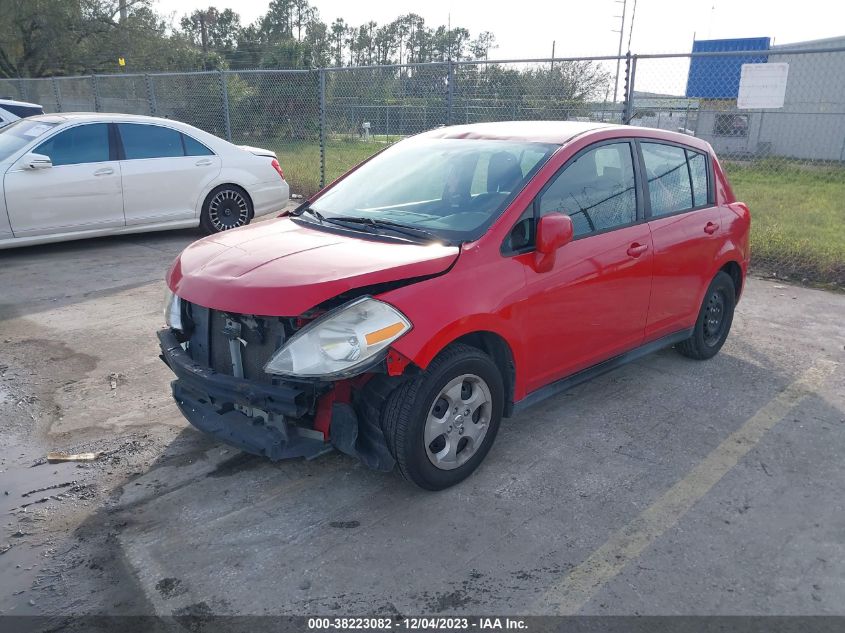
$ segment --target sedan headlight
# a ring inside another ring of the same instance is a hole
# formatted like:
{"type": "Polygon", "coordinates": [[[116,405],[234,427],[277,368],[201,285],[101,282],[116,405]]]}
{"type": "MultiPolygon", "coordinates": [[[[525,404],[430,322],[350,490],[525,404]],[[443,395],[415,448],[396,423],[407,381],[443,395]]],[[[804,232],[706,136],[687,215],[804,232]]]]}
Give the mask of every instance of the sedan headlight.
{"type": "Polygon", "coordinates": [[[172,329],[180,331],[184,331],[182,316],[182,312],[181,299],[168,289],[166,293],[164,308],[164,316],[166,325],[172,329]]]}
{"type": "Polygon", "coordinates": [[[396,309],[388,304],[369,297],[363,297],[337,308],[306,326],[287,341],[272,357],[265,367],[267,373],[287,376],[337,379],[353,375],[377,360],[380,353],[412,327],[410,321],[396,309]]]}

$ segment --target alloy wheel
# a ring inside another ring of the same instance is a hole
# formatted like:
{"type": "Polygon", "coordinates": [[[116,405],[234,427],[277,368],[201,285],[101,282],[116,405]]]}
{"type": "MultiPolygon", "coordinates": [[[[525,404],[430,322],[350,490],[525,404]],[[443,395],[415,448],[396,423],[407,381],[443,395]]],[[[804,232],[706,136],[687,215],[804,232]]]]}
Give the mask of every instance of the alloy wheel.
{"type": "Polygon", "coordinates": [[[249,219],[249,207],[246,199],[239,191],[232,189],[223,189],[213,197],[209,205],[209,220],[216,231],[223,231],[245,225],[249,219]]]}

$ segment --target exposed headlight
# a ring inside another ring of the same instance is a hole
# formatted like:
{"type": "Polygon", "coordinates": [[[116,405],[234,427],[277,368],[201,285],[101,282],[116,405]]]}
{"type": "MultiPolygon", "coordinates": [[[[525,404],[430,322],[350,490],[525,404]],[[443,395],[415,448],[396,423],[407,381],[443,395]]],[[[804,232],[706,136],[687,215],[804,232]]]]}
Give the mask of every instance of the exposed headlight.
{"type": "Polygon", "coordinates": [[[267,373],[300,377],[315,377],[335,379],[353,375],[375,361],[380,353],[412,327],[410,321],[396,309],[388,304],[369,297],[364,297],[353,301],[330,312],[306,326],[287,341],[272,357],[264,368],[267,373]]]}
{"type": "Polygon", "coordinates": [[[182,316],[181,302],[180,298],[168,289],[166,293],[164,308],[164,316],[166,325],[175,330],[184,331],[182,316]]]}

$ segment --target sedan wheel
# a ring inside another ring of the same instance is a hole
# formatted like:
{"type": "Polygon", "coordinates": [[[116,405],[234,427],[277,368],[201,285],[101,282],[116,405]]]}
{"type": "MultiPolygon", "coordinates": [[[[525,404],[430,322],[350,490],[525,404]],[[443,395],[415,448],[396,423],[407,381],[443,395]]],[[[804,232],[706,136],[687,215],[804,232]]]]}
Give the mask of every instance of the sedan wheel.
{"type": "Polygon", "coordinates": [[[212,199],[209,205],[209,219],[212,226],[218,231],[222,231],[245,225],[249,219],[249,208],[245,197],[238,191],[231,189],[225,189],[218,192],[212,199]]]}
{"type": "Polygon", "coordinates": [[[206,233],[217,233],[249,224],[253,216],[253,210],[251,201],[245,190],[235,185],[221,185],[213,190],[206,199],[203,205],[200,221],[200,225],[206,233]]]}

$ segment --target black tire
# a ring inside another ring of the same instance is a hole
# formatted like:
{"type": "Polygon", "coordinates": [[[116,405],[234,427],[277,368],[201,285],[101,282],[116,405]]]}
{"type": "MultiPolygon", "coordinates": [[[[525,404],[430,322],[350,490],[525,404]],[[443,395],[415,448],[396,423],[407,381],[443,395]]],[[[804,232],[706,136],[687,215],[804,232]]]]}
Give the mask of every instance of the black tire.
{"type": "Polygon", "coordinates": [[[736,300],[736,292],[733,280],[727,273],[720,271],[714,278],[706,291],[693,332],[692,336],[676,345],[677,351],[686,357],[698,360],[705,360],[711,358],[717,354],[723,345],[729,333],[733,318],[736,300]]]}
{"type": "Polygon", "coordinates": [[[254,211],[251,199],[244,189],[236,185],[226,184],[217,187],[210,192],[203,203],[200,220],[200,227],[207,234],[217,233],[249,224],[254,215],[254,211]]]}
{"type": "Polygon", "coordinates": [[[397,387],[389,396],[382,411],[382,428],[389,448],[394,457],[403,476],[422,488],[430,490],[442,490],[458,483],[471,474],[484,459],[495,439],[501,419],[504,401],[504,387],[500,371],[490,357],[478,349],[464,344],[455,344],[442,351],[421,374],[397,387]],[[478,405],[478,422],[475,409],[458,423],[461,414],[448,406],[441,419],[448,424],[449,431],[426,445],[425,435],[430,415],[434,415],[443,402],[448,402],[442,392],[449,384],[464,378],[468,380],[451,387],[459,389],[459,399],[468,401],[474,398],[476,388],[480,399],[489,398],[489,411],[486,404],[478,405]],[[441,454],[447,455],[452,441],[457,448],[455,464],[446,469],[434,465],[438,452],[431,448],[442,440],[445,444],[441,454]],[[476,444],[472,437],[483,420],[487,427],[476,444]],[[461,456],[471,445],[472,451],[460,462],[461,456]]]}

